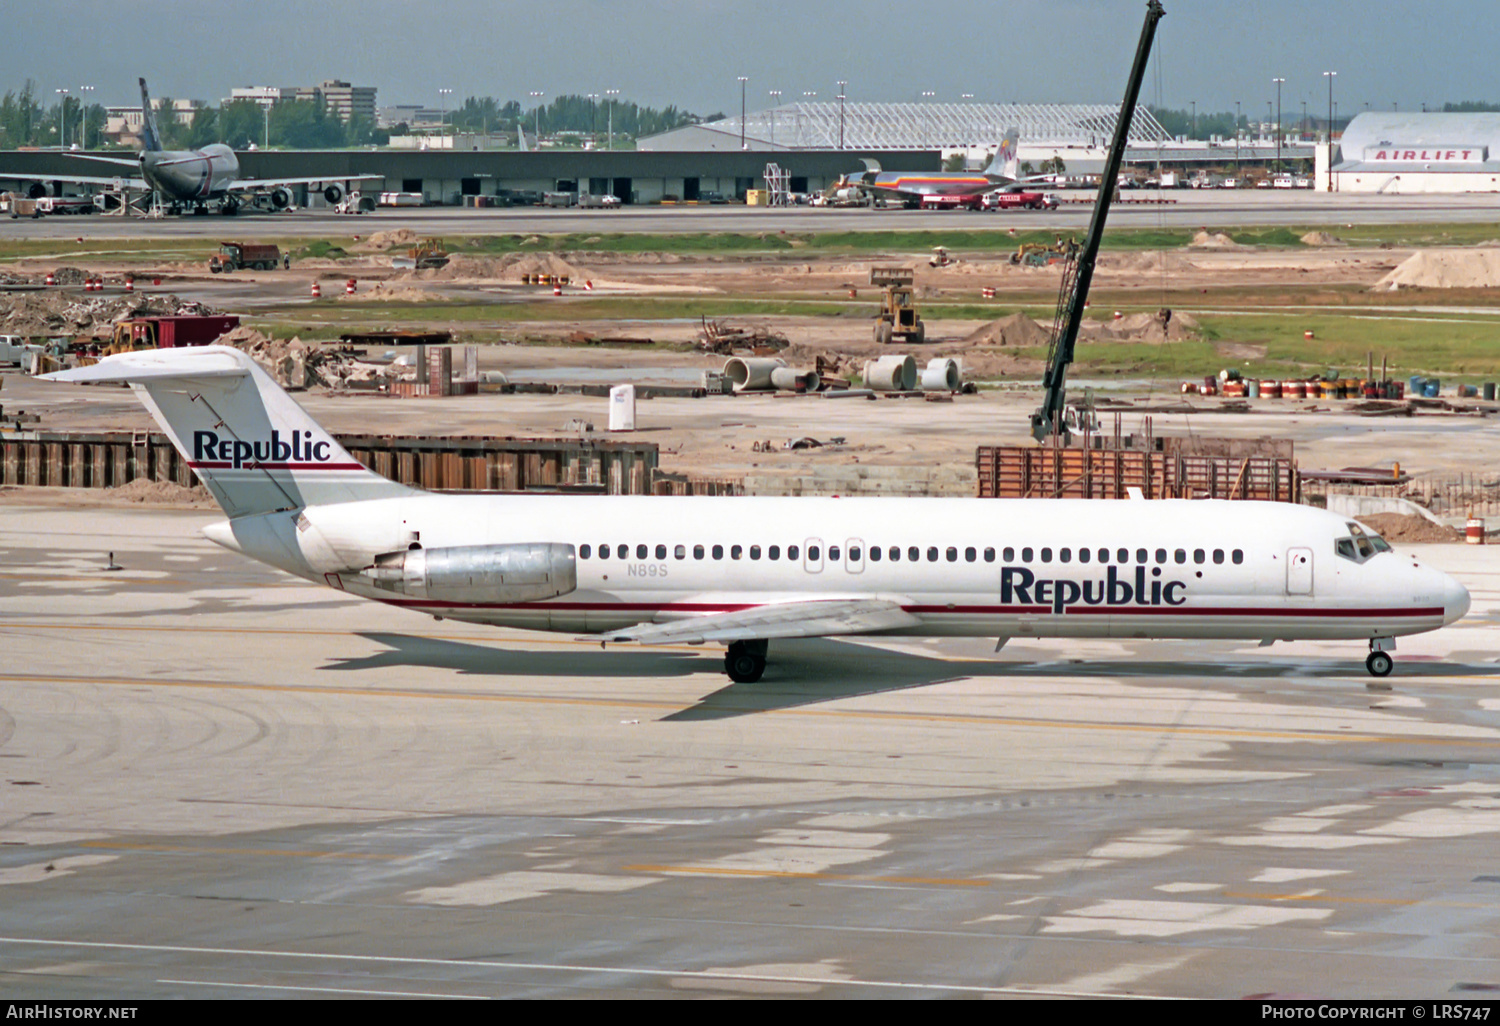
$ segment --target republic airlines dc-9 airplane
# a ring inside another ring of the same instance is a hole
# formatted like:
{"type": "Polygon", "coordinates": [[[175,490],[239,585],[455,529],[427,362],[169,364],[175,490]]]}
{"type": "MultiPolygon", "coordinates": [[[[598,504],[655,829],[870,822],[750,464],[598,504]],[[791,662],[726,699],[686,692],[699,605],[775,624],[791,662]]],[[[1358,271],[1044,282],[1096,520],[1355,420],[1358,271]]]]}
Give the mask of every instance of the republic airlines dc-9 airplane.
{"type": "Polygon", "coordinates": [[[60,382],[129,382],[229,517],[204,529],[213,542],[306,580],[436,617],[509,627],[592,635],[603,642],[726,643],[725,670],[736,683],[760,679],[772,639],[841,636],[1031,637],[1366,641],[1370,674],[1388,675],[1395,638],[1451,625],[1469,610],[1469,594],[1454,578],[1391,550],[1380,536],[1327,511],[1281,503],[1230,501],[440,495],[391,482],[359,464],[247,355],[229,347],[202,347],[125,353],[47,377],[60,382]]]}

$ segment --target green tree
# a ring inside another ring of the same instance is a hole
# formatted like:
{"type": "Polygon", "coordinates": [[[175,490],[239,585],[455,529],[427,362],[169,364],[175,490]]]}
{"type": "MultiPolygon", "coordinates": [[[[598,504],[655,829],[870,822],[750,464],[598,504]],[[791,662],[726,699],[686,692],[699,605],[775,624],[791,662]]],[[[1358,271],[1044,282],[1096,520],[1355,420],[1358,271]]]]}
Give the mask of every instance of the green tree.
{"type": "Polygon", "coordinates": [[[265,145],[266,109],[252,100],[237,100],[224,104],[219,110],[217,120],[218,140],[237,150],[247,149],[251,144],[258,146],[265,145]]]}

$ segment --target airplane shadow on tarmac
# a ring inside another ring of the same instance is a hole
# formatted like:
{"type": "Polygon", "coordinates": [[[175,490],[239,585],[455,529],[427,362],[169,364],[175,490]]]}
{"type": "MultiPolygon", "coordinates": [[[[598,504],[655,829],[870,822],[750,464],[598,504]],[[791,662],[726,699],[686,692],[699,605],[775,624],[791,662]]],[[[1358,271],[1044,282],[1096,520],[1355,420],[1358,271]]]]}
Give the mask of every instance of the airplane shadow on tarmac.
{"type": "MultiPolygon", "coordinates": [[[[1159,682],[1186,681],[1253,684],[1298,679],[1363,690],[1369,681],[1360,659],[1245,660],[1216,655],[1203,662],[1180,661],[1059,659],[1043,661],[931,657],[917,653],[888,651],[832,639],[801,639],[774,643],[765,676],[755,684],[727,684],[703,696],[697,703],[663,718],[669,720],[715,719],[770,711],[967,679],[1151,678],[1159,682]]],[[[570,646],[549,650],[516,649],[395,633],[362,632],[358,635],[385,648],[370,656],[339,658],[324,670],[342,671],[419,666],[481,676],[557,678],[670,678],[722,671],[722,654],[716,645],[688,651],[617,646],[610,650],[570,646]]],[[[1387,682],[1398,686],[1403,675],[1425,677],[1494,676],[1495,667],[1424,661],[1398,665],[1387,682]]]]}

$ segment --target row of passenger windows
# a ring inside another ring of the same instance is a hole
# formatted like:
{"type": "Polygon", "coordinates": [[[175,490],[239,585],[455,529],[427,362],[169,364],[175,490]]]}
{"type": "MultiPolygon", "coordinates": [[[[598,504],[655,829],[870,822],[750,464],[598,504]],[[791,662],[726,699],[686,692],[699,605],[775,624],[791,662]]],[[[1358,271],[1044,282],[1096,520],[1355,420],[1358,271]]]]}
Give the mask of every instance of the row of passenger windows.
{"type": "MultiPolygon", "coordinates": [[[[1128,549],[1025,547],[1019,549],[1020,563],[1104,563],[1131,564],[1132,551],[1128,549]]],[[[1224,563],[1227,559],[1237,566],[1245,561],[1243,550],[1155,549],[1138,548],[1133,551],[1135,564],[1155,564],[1224,563]]],[[[887,549],[872,545],[867,551],[869,561],[912,562],[945,562],[955,563],[960,560],[960,548],[953,546],[945,547],[891,546],[887,549]]],[[[731,560],[748,559],[777,561],[783,558],[782,546],[728,545],[727,554],[731,560]]],[[[669,559],[669,547],[664,544],[636,544],[633,559],[669,559]]],[[[723,560],[727,548],[721,544],[709,546],[698,544],[691,549],[693,560],[723,560]]],[[[632,559],[630,544],[598,545],[597,559],[632,559]]],[[[962,549],[962,559],[970,564],[981,560],[981,550],[971,546],[962,549]]],[[[671,559],[684,560],[688,558],[688,546],[679,544],[671,547],[671,559]]],[[[1018,549],[1005,546],[998,554],[1003,562],[1015,563],[1018,549]]],[[[785,558],[790,561],[801,560],[802,554],[799,545],[785,546],[785,558]]],[[[850,562],[858,562],[867,554],[859,546],[849,546],[847,555],[850,562]]],[[[820,545],[808,545],[806,554],[807,560],[815,562],[823,558],[820,545]]],[[[843,558],[840,545],[829,545],[826,559],[836,562],[843,558]]],[[[578,550],[579,559],[595,558],[593,545],[581,544],[578,550]]],[[[985,547],[982,552],[983,562],[994,563],[997,557],[996,547],[985,547]]]]}

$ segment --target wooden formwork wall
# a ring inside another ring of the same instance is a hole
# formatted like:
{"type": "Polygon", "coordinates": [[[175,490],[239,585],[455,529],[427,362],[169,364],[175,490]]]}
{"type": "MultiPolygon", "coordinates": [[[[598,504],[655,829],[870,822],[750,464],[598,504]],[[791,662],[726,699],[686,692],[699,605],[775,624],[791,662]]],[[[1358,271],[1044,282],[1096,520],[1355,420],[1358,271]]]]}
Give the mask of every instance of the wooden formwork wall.
{"type": "Polygon", "coordinates": [[[1128,498],[1128,488],[1139,488],[1145,498],[1210,498],[1300,502],[1300,480],[1294,459],[1277,455],[1236,456],[1115,448],[988,446],[977,449],[978,496],[1000,498],[1128,498]]]}
{"type": "MultiPolygon", "coordinates": [[[[642,495],[652,494],[659,453],[655,444],[617,441],[423,438],[361,435],[338,438],[355,459],[392,480],[436,491],[519,491],[558,490],[642,495]]],[[[190,467],[163,434],[142,432],[85,433],[35,432],[0,438],[0,484],[110,488],[142,478],[191,486],[197,482],[190,467]]]]}

